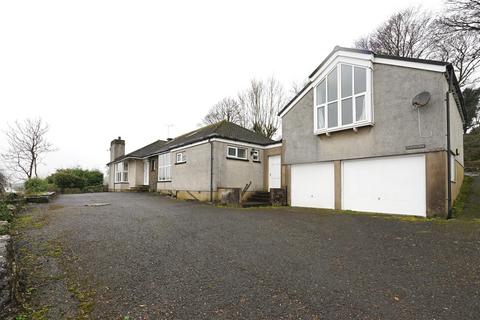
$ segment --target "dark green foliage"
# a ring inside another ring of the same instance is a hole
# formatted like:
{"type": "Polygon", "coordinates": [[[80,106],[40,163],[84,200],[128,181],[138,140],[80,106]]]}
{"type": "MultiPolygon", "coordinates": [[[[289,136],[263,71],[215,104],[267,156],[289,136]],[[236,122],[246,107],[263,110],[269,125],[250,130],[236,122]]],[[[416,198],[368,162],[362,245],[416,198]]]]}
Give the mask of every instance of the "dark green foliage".
{"type": "Polygon", "coordinates": [[[95,187],[103,186],[103,174],[98,170],[90,170],[78,168],[71,168],[67,169],[59,169],[54,173],[47,178],[47,180],[50,184],[50,189],[53,190],[59,189],[61,192],[66,193],[95,192],[95,187]]]}
{"type": "Polygon", "coordinates": [[[464,148],[465,158],[464,156],[465,163],[465,167],[469,170],[476,171],[480,170],[480,128],[476,128],[470,133],[464,135],[464,148]]]}
{"type": "Polygon", "coordinates": [[[6,221],[11,222],[11,221],[13,217],[12,212],[8,209],[7,204],[7,203],[1,200],[0,201],[0,220],[2,221],[6,221]]]}
{"type": "Polygon", "coordinates": [[[67,188],[77,188],[81,189],[85,187],[86,183],[86,179],[69,172],[57,172],[56,174],[55,172],[55,176],[53,179],[54,184],[59,188],[63,190],[67,188]]]}
{"type": "Polygon", "coordinates": [[[472,177],[466,176],[465,175],[464,179],[460,192],[454,202],[453,207],[453,213],[455,217],[457,217],[462,214],[464,210],[465,204],[471,191],[471,186],[473,181],[472,177]]]}
{"type": "Polygon", "coordinates": [[[36,178],[31,178],[26,181],[24,185],[26,193],[35,193],[44,192],[48,191],[48,183],[46,179],[36,178]]]}
{"type": "Polygon", "coordinates": [[[463,89],[464,102],[467,114],[467,117],[465,125],[465,129],[468,130],[473,128],[479,124],[480,110],[480,106],[479,102],[480,98],[480,88],[475,89],[469,88],[463,89]]]}

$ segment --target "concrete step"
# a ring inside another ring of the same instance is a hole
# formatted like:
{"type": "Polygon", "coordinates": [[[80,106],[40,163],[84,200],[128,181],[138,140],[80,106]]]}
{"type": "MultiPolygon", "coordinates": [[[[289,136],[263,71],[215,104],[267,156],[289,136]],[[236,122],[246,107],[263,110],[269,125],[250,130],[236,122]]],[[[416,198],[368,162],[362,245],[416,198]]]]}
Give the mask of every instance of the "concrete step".
{"type": "Polygon", "coordinates": [[[141,185],[143,186],[138,186],[130,188],[131,191],[136,192],[149,192],[149,186],[145,185],[141,185]]]}
{"type": "Polygon", "coordinates": [[[270,206],[270,203],[266,202],[246,201],[248,202],[242,202],[241,206],[245,208],[254,207],[265,207],[270,206]]]}

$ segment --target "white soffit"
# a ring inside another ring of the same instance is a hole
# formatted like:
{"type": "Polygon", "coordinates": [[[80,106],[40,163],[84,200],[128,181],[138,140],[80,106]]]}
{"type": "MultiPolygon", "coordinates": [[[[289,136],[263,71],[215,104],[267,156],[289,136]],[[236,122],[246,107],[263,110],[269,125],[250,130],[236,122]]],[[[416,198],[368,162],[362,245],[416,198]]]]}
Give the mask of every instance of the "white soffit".
{"type": "Polygon", "coordinates": [[[312,87],[314,87],[333,66],[339,63],[345,63],[367,67],[372,67],[372,64],[382,64],[430,71],[439,72],[446,72],[446,65],[439,65],[419,62],[400,60],[391,58],[379,57],[375,57],[374,54],[370,54],[354,52],[343,50],[339,50],[332,55],[309,79],[311,83],[307,87],[305,90],[290,103],[289,107],[282,111],[279,116],[282,117],[308,93],[312,87]]]}

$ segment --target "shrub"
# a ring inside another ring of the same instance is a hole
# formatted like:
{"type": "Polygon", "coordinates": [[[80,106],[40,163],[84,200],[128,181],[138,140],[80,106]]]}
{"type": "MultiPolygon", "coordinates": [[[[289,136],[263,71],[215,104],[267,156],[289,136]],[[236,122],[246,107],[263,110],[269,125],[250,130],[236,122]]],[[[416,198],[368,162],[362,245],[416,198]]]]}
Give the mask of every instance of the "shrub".
{"type": "Polygon", "coordinates": [[[33,193],[44,192],[48,191],[48,184],[47,180],[39,178],[32,178],[27,180],[24,184],[25,189],[26,193],[33,193]]]}
{"type": "Polygon", "coordinates": [[[84,192],[93,193],[97,192],[101,192],[105,191],[102,189],[104,189],[103,185],[98,185],[94,186],[89,186],[85,188],[84,187],[84,192]]]}
{"type": "Polygon", "coordinates": [[[103,184],[103,174],[98,170],[89,170],[78,168],[71,168],[67,169],[59,169],[53,174],[46,178],[51,185],[52,190],[55,184],[62,192],[71,191],[65,189],[73,189],[76,193],[76,189],[80,189],[82,191],[90,192],[91,188],[88,187],[95,187],[103,184]]]}
{"type": "Polygon", "coordinates": [[[9,210],[6,202],[0,200],[0,220],[5,221],[11,222],[13,215],[12,217],[12,212],[9,210]]]}
{"type": "Polygon", "coordinates": [[[63,191],[64,190],[68,188],[76,188],[81,189],[85,187],[86,181],[84,178],[68,172],[57,172],[54,177],[53,180],[55,185],[63,191]]]}

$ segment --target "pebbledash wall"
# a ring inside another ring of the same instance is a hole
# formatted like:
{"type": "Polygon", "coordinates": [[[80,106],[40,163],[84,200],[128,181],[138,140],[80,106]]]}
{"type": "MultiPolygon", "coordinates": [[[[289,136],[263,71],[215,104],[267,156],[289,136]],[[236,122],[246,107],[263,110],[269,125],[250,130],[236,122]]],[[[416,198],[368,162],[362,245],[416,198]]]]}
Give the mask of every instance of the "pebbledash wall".
{"type": "Polygon", "coordinates": [[[195,198],[202,201],[210,201],[210,186],[212,182],[212,197],[214,201],[218,200],[218,189],[233,188],[243,188],[250,183],[247,193],[264,190],[264,151],[258,147],[232,142],[211,141],[190,147],[176,149],[170,153],[172,163],[171,168],[171,173],[172,179],[168,182],[157,182],[157,191],[162,193],[175,194],[178,198],[187,199],[195,198]],[[227,157],[227,146],[234,146],[247,148],[247,160],[233,159],[227,157]],[[175,161],[177,152],[184,152],[187,159],[186,163],[176,164],[175,161]],[[260,161],[253,161],[250,153],[252,148],[260,151],[260,161]],[[211,183],[211,149],[213,146],[213,177],[211,183]]]}
{"type": "MultiPolygon", "coordinates": [[[[282,160],[284,181],[284,185],[290,186],[290,165],[295,164],[329,161],[334,161],[335,174],[336,208],[340,209],[340,160],[365,158],[422,153],[426,154],[427,216],[444,215],[447,209],[447,163],[446,128],[446,106],[445,95],[448,90],[448,84],[443,73],[381,64],[374,64],[372,79],[374,126],[360,127],[357,132],[350,130],[334,132],[329,136],[313,134],[313,88],[308,92],[282,117],[282,125],[284,156],[282,160]],[[429,104],[421,110],[420,135],[417,112],[412,108],[411,99],[422,90],[431,92],[431,98],[429,104]],[[406,146],[425,144],[425,149],[406,150],[406,146]]],[[[454,98],[450,95],[451,125],[451,150],[455,152],[458,148],[459,155],[455,155],[457,181],[452,184],[452,197],[457,197],[463,178],[463,124],[454,98]]],[[[290,204],[290,191],[287,198],[290,204]]]]}

